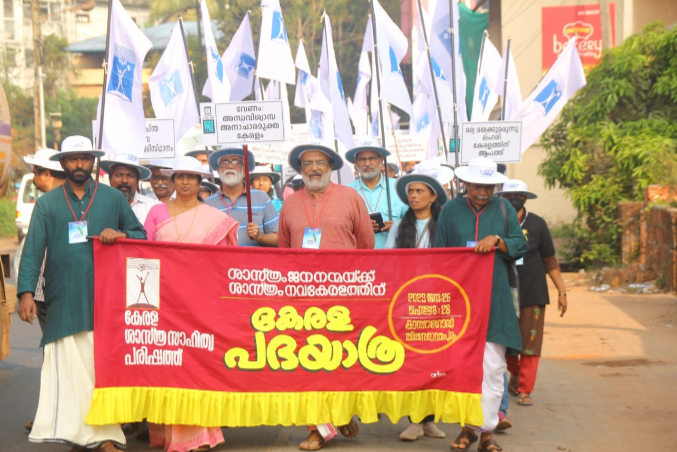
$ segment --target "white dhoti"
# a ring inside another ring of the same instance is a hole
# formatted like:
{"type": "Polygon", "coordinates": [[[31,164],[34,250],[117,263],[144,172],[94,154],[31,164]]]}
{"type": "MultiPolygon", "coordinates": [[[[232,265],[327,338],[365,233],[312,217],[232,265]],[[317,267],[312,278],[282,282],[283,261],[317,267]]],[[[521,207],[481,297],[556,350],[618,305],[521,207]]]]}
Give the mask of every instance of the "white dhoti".
{"type": "Polygon", "coordinates": [[[95,379],[93,337],[93,332],[82,332],[77,334],[60,339],[45,346],[40,388],[39,403],[35,420],[29,438],[30,442],[45,443],[59,443],[74,447],[95,448],[110,440],[117,446],[123,446],[127,443],[119,425],[91,426],[84,424],[89,410],[93,395],[95,379]]]}
{"type": "Polygon", "coordinates": [[[506,346],[491,342],[486,342],[483,359],[483,375],[481,404],[483,413],[483,425],[478,429],[482,432],[493,432],[498,424],[498,414],[504,390],[504,374],[507,368],[505,357],[506,351],[506,346]]]}

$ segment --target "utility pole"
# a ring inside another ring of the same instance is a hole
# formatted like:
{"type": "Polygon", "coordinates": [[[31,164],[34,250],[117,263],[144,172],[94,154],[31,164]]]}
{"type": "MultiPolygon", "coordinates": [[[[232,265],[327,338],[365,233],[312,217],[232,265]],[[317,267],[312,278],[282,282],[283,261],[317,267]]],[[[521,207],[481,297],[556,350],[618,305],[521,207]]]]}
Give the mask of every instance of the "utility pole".
{"type": "Polygon", "coordinates": [[[609,0],[599,0],[602,37],[602,50],[605,51],[613,47],[613,43],[611,26],[609,0]]]}
{"type": "Polygon", "coordinates": [[[42,50],[41,23],[40,18],[39,0],[31,0],[32,32],[33,30],[33,55],[34,77],[34,96],[33,103],[35,136],[34,143],[36,151],[42,146],[42,123],[40,90],[41,84],[42,50]]]}

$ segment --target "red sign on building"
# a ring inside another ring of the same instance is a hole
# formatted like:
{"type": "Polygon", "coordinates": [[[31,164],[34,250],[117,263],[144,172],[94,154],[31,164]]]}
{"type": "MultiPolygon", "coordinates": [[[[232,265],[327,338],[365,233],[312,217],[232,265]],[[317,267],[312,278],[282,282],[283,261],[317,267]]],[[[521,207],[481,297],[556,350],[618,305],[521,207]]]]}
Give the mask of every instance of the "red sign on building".
{"type": "MultiPolygon", "coordinates": [[[[602,36],[600,10],[599,4],[550,7],[542,7],[542,63],[544,72],[552,66],[568,41],[571,37],[578,36],[577,48],[583,64],[586,68],[595,65],[601,59],[602,49],[602,36]]],[[[615,45],[615,3],[609,4],[612,44],[615,45]]]]}

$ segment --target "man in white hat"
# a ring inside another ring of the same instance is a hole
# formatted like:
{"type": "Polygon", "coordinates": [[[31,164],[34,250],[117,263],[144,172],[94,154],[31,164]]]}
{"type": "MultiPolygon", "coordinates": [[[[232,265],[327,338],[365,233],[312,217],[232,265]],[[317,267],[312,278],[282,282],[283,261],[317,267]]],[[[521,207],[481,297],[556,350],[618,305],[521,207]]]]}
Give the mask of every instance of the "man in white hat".
{"type": "Polygon", "coordinates": [[[39,198],[34,209],[20,264],[17,291],[21,298],[19,313],[21,319],[32,324],[37,310],[34,301],[34,295],[45,253],[48,248],[45,266],[45,298],[47,310],[45,330],[41,344],[44,348],[39,406],[29,440],[33,442],[66,444],[76,449],[93,448],[113,452],[124,446],[125,438],[119,425],[91,426],[85,424],[85,415],[90,408],[94,387],[93,299],[94,287],[93,244],[88,236],[98,236],[101,243],[109,244],[120,238],[146,239],[146,232],[120,191],[94,181],[91,175],[95,158],[103,155],[102,151],[94,149],[90,140],[81,136],[70,136],[63,141],[61,152],[49,158],[53,161],[59,161],[67,179],[65,184],[39,198]]]}
{"type": "Polygon", "coordinates": [[[140,223],[144,224],[149,211],[154,205],[161,204],[158,200],[143,195],[139,193],[139,180],[148,180],[151,175],[151,170],[139,164],[137,156],[129,154],[114,154],[111,160],[101,160],[101,167],[109,176],[110,186],[121,191],[130,205],[140,223]]]}
{"type": "MultiPolygon", "coordinates": [[[[485,424],[476,427],[466,426],[451,444],[452,451],[466,451],[480,437],[480,451],[501,451],[492,434],[498,422],[498,412],[504,389],[504,374],[506,370],[506,348],[521,351],[521,336],[508,274],[511,262],[527,254],[528,246],[519,224],[515,210],[510,204],[493,195],[495,184],[507,182],[508,178],[498,172],[496,163],[486,158],[475,158],[470,161],[468,166],[455,169],[455,175],[466,183],[467,196],[458,196],[445,205],[438,220],[434,247],[472,247],[476,253],[496,253],[494,264],[489,322],[483,360],[482,408],[485,424]]],[[[488,285],[492,280],[488,275],[477,274],[477,278],[486,278],[488,285]]]]}
{"type": "Polygon", "coordinates": [[[175,187],[173,182],[169,176],[165,175],[160,171],[163,169],[171,169],[172,165],[170,160],[166,160],[154,159],[144,166],[152,172],[149,178],[153,192],[158,201],[165,203],[171,199],[175,199],[175,187]]]}

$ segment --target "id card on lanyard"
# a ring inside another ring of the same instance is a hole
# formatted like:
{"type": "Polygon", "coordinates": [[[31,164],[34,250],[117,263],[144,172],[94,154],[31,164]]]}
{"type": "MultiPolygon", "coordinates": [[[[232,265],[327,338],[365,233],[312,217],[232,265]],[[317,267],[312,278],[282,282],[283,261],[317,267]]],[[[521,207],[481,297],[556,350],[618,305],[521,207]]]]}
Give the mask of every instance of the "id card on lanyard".
{"type": "Polygon", "coordinates": [[[62,185],[64,196],[75,221],[68,223],[68,234],[69,244],[74,244],[87,242],[88,228],[88,222],[84,220],[90,210],[98,188],[98,182],[95,182],[95,188],[89,203],[79,220],[72,207],[66,191],[65,184],[62,185]]]}
{"type": "Polygon", "coordinates": [[[304,233],[302,241],[302,248],[311,249],[319,249],[321,241],[322,229],[318,227],[320,219],[327,205],[333,189],[333,184],[322,207],[317,217],[315,222],[311,221],[311,218],[308,212],[305,200],[305,193],[301,194],[305,212],[309,223],[312,226],[304,228],[304,233]]]}

